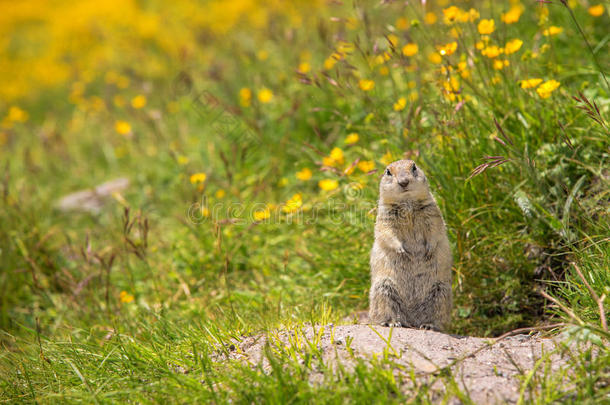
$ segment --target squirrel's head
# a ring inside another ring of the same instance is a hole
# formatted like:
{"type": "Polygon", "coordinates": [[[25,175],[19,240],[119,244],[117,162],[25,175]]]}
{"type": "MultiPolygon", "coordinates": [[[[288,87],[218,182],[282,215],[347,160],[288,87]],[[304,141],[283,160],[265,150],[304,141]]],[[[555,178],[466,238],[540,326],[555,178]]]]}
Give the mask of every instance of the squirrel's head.
{"type": "Polygon", "coordinates": [[[428,182],[424,173],[412,160],[399,160],[388,165],[382,175],[380,183],[380,197],[382,202],[386,204],[391,204],[398,203],[410,200],[417,200],[426,199],[429,195],[428,182]]]}

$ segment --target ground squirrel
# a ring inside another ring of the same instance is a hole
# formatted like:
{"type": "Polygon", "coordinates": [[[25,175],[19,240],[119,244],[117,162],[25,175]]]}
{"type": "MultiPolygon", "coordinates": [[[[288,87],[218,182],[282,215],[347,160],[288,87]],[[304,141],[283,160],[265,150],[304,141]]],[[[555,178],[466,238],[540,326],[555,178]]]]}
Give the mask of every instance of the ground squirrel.
{"type": "Polygon", "coordinates": [[[428,181],[422,170],[411,160],[401,160],[392,163],[386,168],[380,182],[380,193],[375,230],[375,239],[370,257],[371,275],[370,306],[370,322],[387,326],[402,326],[445,330],[449,325],[452,306],[451,276],[452,256],[444,222],[436,202],[429,189],[428,181]]]}

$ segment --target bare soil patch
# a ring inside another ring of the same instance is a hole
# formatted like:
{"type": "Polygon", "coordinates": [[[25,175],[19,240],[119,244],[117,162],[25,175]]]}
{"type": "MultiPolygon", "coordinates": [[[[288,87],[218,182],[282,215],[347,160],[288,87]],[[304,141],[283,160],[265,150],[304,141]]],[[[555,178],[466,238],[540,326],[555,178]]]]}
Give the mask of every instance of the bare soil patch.
{"type": "MultiPolygon", "coordinates": [[[[290,331],[279,331],[274,334],[251,336],[236,343],[229,357],[256,365],[261,365],[265,371],[270,369],[264,350],[267,341],[274,348],[295,347],[295,342],[307,340],[315,343],[324,360],[324,364],[341,364],[346,370],[352,368],[359,358],[368,359],[388,353],[394,364],[392,368],[397,377],[403,377],[405,391],[416,389],[409,376],[414,371],[418,381],[428,381],[432,389],[442,395],[446,378],[435,378],[441,375],[451,375],[460,388],[476,403],[485,404],[517,402],[521,394],[520,389],[523,379],[533,370],[533,375],[545,372],[545,367],[536,367],[536,362],[543,357],[550,367],[547,372],[567,367],[567,361],[555,350],[559,342],[538,336],[518,335],[499,339],[456,336],[433,331],[404,328],[392,328],[361,324],[352,325],[304,327],[300,332],[290,331]]],[[[313,369],[309,377],[311,383],[321,382],[323,374],[313,369]]],[[[524,400],[528,398],[530,392],[524,392],[524,400]]]]}

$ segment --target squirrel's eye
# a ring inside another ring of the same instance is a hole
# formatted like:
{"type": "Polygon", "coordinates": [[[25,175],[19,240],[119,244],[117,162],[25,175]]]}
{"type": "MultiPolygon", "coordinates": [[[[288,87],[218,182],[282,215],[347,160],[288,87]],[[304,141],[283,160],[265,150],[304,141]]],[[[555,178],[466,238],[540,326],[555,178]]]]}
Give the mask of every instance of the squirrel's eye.
{"type": "Polygon", "coordinates": [[[386,169],[385,174],[385,175],[390,176],[392,175],[389,169],[386,169]]]}
{"type": "Polygon", "coordinates": [[[416,165],[413,165],[412,168],[412,173],[415,175],[417,171],[417,169],[416,165]]]}

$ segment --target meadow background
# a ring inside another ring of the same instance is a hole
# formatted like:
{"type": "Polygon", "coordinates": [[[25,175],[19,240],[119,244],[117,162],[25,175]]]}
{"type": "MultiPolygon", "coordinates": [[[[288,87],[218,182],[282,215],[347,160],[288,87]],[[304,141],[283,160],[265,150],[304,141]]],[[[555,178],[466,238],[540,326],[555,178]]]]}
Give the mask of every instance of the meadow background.
{"type": "MultiPolygon", "coordinates": [[[[42,1],[0,2],[0,281],[0,399],[4,402],[204,401],[277,402],[376,398],[380,390],[403,402],[399,385],[377,362],[339,379],[329,375],[322,385],[312,387],[298,378],[308,366],[277,353],[277,367],[270,373],[216,360],[215,354],[227,339],[310,323],[336,322],[366,307],[369,286],[368,255],[372,242],[379,173],[387,163],[402,158],[414,158],[427,174],[446,221],[454,255],[454,334],[496,336],[513,329],[566,322],[560,331],[600,348],[575,359],[575,384],[539,392],[542,402],[568,398],[596,401],[607,397],[610,382],[603,297],[610,295],[609,150],[609,3],[594,1],[256,1],[42,1]],[[118,178],[129,178],[130,185],[88,208],[59,209],[62,196],[118,178]]],[[[426,402],[425,389],[414,400],[426,402]]]]}

